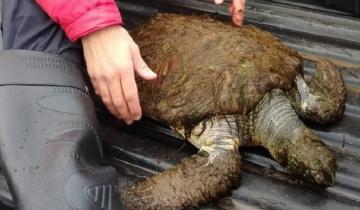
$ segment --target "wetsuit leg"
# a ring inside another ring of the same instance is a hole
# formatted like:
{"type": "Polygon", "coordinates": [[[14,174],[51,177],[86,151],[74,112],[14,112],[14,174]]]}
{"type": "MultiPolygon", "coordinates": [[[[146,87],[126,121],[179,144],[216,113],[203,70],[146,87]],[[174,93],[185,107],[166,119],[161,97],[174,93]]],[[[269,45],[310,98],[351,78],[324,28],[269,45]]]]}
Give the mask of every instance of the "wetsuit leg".
{"type": "Polygon", "coordinates": [[[117,191],[117,172],[110,166],[103,166],[101,142],[98,136],[98,124],[94,111],[94,106],[90,98],[83,78],[81,48],[80,44],[72,44],[65,36],[62,30],[50,20],[32,0],[2,0],[2,9],[3,33],[5,51],[0,54],[0,153],[2,169],[7,179],[16,209],[23,210],[114,210],[121,209],[117,191]]]}

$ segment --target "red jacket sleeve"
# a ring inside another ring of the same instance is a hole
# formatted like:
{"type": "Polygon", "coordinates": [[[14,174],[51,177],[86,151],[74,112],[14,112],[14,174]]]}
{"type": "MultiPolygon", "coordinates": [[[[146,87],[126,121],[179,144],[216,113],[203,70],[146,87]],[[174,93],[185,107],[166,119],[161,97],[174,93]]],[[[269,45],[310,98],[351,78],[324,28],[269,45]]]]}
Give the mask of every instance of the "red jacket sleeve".
{"type": "Polygon", "coordinates": [[[60,25],[63,29],[70,40],[74,42],[79,38],[84,36],[90,33],[110,25],[122,24],[122,19],[120,13],[114,0],[35,0],[51,18],[54,21],[60,25]]]}

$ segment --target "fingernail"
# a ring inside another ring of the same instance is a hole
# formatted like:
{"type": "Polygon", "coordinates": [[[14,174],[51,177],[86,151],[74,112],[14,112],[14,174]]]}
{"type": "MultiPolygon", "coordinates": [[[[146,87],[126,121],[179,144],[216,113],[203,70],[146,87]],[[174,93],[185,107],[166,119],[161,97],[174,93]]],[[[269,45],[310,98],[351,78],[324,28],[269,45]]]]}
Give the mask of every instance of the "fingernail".
{"type": "Polygon", "coordinates": [[[129,120],[125,120],[125,122],[127,125],[131,125],[133,121],[129,120]]]}
{"type": "Polygon", "coordinates": [[[150,69],[149,70],[152,77],[157,77],[157,74],[150,69]]]}
{"type": "Polygon", "coordinates": [[[157,74],[149,68],[146,69],[146,75],[147,73],[149,77],[155,77],[153,78],[157,77],[157,74]]]}
{"type": "Polygon", "coordinates": [[[152,71],[148,65],[144,62],[144,63],[141,64],[141,69],[145,70],[146,71],[152,71]]]}
{"type": "Polygon", "coordinates": [[[138,121],[140,120],[142,116],[140,115],[138,116],[137,117],[136,115],[135,120],[138,121]]]}

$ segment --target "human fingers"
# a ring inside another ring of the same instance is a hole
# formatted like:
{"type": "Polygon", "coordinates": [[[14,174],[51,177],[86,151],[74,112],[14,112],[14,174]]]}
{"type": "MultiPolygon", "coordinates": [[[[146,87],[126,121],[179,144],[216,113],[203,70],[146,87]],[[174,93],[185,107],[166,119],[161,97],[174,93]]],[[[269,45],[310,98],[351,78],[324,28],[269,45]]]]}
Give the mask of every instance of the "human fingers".
{"type": "Polygon", "coordinates": [[[135,81],[135,77],[133,67],[130,70],[130,68],[126,70],[120,71],[120,78],[122,90],[123,97],[126,103],[126,107],[130,116],[128,117],[132,120],[139,120],[141,117],[142,113],[140,103],[137,86],[135,81]]]}
{"type": "Polygon", "coordinates": [[[156,78],[157,77],[156,73],[155,73],[150,69],[141,56],[140,51],[138,46],[134,43],[131,50],[132,50],[132,56],[134,67],[134,69],[138,75],[142,78],[146,80],[151,80],[156,78]]]}
{"type": "Polygon", "coordinates": [[[109,82],[109,87],[113,103],[116,110],[117,115],[116,116],[121,119],[123,119],[126,124],[131,124],[134,120],[133,116],[132,118],[124,97],[123,90],[121,83],[121,76],[115,78],[109,82]]]}
{"type": "Polygon", "coordinates": [[[232,19],[233,23],[237,26],[242,26],[245,12],[245,0],[233,0],[233,2],[230,8],[232,16],[232,19]]]}
{"type": "Polygon", "coordinates": [[[109,88],[107,84],[107,82],[105,78],[99,78],[98,76],[97,82],[98,84],[99,94],[103,102],[106,107],[110,112],[111,113],[115,116],[119,116],[119,115],[117,111],[113,102],[109,88]]]}
{"type": "Polygon", "coordinates": [[[223,0],[214,0],[214,3],[217,4],[221,4],[225,1],[223,0]]]}

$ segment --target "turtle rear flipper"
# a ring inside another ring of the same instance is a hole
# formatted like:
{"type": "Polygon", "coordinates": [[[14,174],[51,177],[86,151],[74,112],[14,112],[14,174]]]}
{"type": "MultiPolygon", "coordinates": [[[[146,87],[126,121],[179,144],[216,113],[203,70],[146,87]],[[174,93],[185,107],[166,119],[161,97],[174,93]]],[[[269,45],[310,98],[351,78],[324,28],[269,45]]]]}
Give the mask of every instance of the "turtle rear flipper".
{"type": "Polygon", "coordinates": [[[238,139],[237,131],[234,127],[236,123],[228,120],[215,117],[211,120],[205,121],[195,126],[188,140],[193,144],[200,149],[199,153],[184,159],[172,168],[169,169],[144,181],[139,182],[134,185],[124,189],[121,193],[121,200],[125,203],[125,209],[185,209],[189,207],[197,207],[201,204],[206,203],[218,198],[229,190],[234,185],[239,182],[241,159],[238,149],[238,139]]]}
{"type": "Polygon", "coordinates": [[[317,64],[317,69],[310,82],[306,83],[300,75],[296,77],[297,90],[293,94],[295,103],[294,105],[298,114],[303,118],[310,121],[323,124],[335,121],[343,115],[345,105],[346,94],[345,85],[342,77],[336,66],[331,62],[327,60],[320,60],[317,64]]]}

